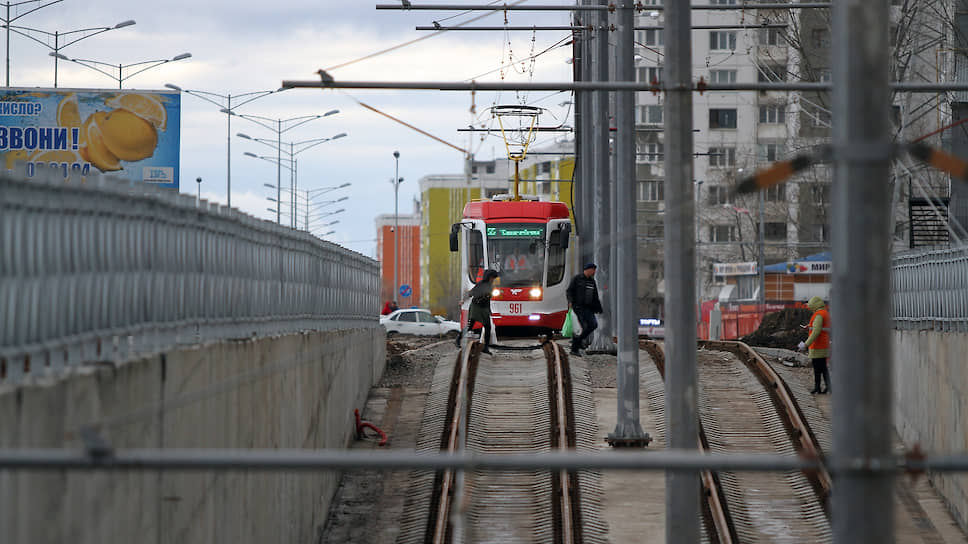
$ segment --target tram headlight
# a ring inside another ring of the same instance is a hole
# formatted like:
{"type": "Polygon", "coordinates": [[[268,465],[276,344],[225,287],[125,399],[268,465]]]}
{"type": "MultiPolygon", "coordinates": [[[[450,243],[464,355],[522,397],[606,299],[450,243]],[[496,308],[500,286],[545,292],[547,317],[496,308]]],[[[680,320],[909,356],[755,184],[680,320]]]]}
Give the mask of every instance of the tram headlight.
{"type": "Polygon", "coordinates": [[[537,287],[535,287],[530,290],[529,294],[532,299],[536,299],[541,298],[542,294],[542,292],[541,288],[537,287]]]}
{"type": "Polygon", "coordinates": [[[499,289],[493,289],[491,293],[491,296],[497,298],[495,297],[499,297],[501,293],[499,289]]]}

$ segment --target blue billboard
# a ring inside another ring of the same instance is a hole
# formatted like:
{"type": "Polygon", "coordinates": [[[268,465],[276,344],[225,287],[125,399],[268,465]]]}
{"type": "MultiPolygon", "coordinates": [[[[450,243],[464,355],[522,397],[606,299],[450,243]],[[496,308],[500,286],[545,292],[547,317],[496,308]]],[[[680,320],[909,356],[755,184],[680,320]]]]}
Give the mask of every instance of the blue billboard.
{"type": "Polygon", "coordinates": [[[68,178],[100,172],[118,175],[132,182],[141,182],[179,189],[180,93],[165,91],[122,91],[63,89],[10,89],[0,90],[0,164],[14,175],[32,177],[43,171],[68,178]]]}

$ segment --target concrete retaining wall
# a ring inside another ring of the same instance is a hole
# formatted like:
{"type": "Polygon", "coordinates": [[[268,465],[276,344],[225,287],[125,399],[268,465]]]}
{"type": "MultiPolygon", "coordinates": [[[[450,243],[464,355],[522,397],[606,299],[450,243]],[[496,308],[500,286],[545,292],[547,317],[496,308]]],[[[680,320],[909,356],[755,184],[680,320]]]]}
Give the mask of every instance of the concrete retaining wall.
{"type": "MultiPolygon", "coordinates": [[[[60,447],[79,448],[76,431],[83,425],[103,423],[100,433],[116,448],[344,448],[354,436],[353,407],[363,408],[370,386],[380,378],[385,366],[385,339],[383,327],[364,329],[306,333],[186,348],[114,367],[89,367],[64,379],[0,390],[0,448],[60,447]]],[[[175,471],[89,472],[0,472],[0,542],[13,544],[133,542],[182,544],[192,542],[313,542],[321,528],[340,475],[332,472],[179,472],[175,471]]]]}
{"type": "MultiPolygon", "coordinates": [[[[896,427],[904,443],[909,446],[919,442],[923,450],[931,454],[962,454],[968,452],[968,332],[942,332],[927,330],[894,330],[895,386],[896,396],[895,411],[896,427]]],[[[962,528],[968,528],[968,473],[936,473],[931,475],[932,481],[945,498],[962,528]]]]}

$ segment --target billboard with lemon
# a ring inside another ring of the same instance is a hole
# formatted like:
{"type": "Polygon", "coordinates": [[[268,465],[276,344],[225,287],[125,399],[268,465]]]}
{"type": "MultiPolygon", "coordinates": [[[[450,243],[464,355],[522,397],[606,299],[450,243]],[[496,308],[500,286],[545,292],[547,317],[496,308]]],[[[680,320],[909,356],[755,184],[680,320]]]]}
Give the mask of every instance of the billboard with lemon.
{"type": "Polygon", "coordinates": [[[179,185],[180,97],[178,92],[156,91],[125,91],[53,89],[3,89],[0,93],[0,163],[13,174],[33,177],[43,170],[68,178],[103,172],[122,176],[133,182],[144,182],[177,189],[179,185]]]}

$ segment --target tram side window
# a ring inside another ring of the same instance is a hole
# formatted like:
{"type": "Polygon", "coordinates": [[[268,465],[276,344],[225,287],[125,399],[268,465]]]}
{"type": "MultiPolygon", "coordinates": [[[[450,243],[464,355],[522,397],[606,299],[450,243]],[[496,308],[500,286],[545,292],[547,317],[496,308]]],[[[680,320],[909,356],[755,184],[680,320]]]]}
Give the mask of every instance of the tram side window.
{"type": "Polygon", "coordinates": [[[562,231],[558,231],[552,233],[550,242],[548,246],[548,269],[547,286],[552,286],[560,283],[563,279],[565,270],[566,252],[559,240],[555,240],[560,235],[568,235],[562,231]]]}
{"type": "Polygon", "coordinates": [[[483,235],[481,230],[469,230],[467,247],[468,253],[468,264],[467,262],[468,277],[470,281],[476,283],[483,274],[484,262],[483,235]]]}

